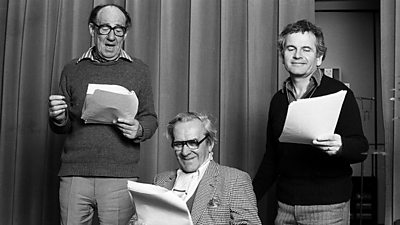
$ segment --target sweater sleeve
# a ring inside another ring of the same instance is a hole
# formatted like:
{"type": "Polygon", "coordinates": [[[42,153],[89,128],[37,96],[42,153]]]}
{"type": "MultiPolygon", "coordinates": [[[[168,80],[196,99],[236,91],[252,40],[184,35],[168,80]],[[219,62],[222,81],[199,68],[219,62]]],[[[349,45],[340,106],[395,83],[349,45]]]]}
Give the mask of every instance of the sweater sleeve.
{"type": "Polygon", "coordinates": [[[139,141],[144,141],[152,137],[156,130],[158,126],[157,116],[154,109],[154,105],[153,98],[151,82],[149,76],[149,72],[147,66],[146,66],[143,72],[143,84],[141,89],[138,95],[139,103],[139,107],[138,112],[136,118],[139,122],[142,127],[143,131],[143,136],[139,137],[139,141]]]}
{"type": "Polygon", "coordinates": [[[278,162],[276,150],[277,148],[277,144],[275,140],[274,142],[273,135],[272,123],[273,117],[273,108],[274,110],[273,102],[271,102],[268,119],[267,128],[267,136],[266,151],[264,155],[263,159],[253,180],[253,186],[254,190],[257,200],[261,200],[264,195],[270,188],[275,181],[277,177],[277,162],[278,162]]]}
{"type": "Polygon", "coordinates": [[[367,156],[367,152],[369,147],[368,142],[363,132],[360,113],[357,102],[352,91],[348,90],[345,98],[339,118],[335,133],[341,135],[342,141],[342,148],[340,154],[347,162],[352,163],[357,163],[361,162],[365,160],[367,156]]]}

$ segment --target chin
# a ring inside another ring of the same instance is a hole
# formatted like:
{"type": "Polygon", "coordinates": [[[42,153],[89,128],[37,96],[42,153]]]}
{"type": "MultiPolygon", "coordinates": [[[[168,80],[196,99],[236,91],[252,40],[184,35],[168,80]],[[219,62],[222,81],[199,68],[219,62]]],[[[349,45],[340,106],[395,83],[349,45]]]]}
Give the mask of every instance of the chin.
{"type": "Polygon", "coordinates": [[[187,166],[183,166],[181,167],[184,172],[188,173],[195,172],[198,168],[199,167],[187,166]]]}

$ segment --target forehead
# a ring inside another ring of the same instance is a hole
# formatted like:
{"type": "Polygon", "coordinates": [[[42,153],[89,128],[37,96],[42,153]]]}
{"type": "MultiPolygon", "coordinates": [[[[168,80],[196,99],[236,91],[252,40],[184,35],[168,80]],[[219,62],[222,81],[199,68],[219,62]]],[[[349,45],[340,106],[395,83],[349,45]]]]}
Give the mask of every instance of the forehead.
{"type": "Polygon", "coordinates": [[[174,131],[174,135],[175,139],[184,138],[190,139],[191,138],[197,138],[206,131],[201,121],[196,119],[194,120],[193,120],[185,122],[179,122],[175,124],[174,131]]]}
{"type": "Polygon", "coordinates": [[[99,24],[122,25],[125,25],[126,19],[124,13],[118,8],[114,6],[106,6],[99,11],[97,15],[97,20],[99,24]]]}
{"type": "Polygon", "coordinates": [[[314,34],[309,32],[303,32],[305,33],[298,32],[300,33],[295,33],[289,34],[286,38],[286,46],[294,46],[303,47],[308,46],[306,47],[311,47],[315,48],[317,43],[317,42],[316,38],[314,34]]]}

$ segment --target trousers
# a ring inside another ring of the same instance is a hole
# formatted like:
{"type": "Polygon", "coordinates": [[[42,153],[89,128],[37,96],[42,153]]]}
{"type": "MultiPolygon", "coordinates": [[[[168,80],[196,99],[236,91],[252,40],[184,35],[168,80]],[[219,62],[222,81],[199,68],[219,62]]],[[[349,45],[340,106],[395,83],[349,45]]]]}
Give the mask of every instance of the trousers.
{"type": "Polygon", "coordinates": [[[60,177],[60,182],[59,197],[60,203],[61,225],[91,225],[95,210],[97,212],[100,225],[126,225],[135,213],[135,206],[127,187],[127,180],[137,181],[137,178],[110,178],[88,177],[80,177],[72,176],[70,177],[60,177]]]}
{"type": "Polygon", "coordinates": [[[278,201],[278,209],[277,216],[275,220],[275,225],[350,225],[350,201],[341,203],[328,205],[312,205],[308,206],[296,205],[292,206],[278,201]]]}

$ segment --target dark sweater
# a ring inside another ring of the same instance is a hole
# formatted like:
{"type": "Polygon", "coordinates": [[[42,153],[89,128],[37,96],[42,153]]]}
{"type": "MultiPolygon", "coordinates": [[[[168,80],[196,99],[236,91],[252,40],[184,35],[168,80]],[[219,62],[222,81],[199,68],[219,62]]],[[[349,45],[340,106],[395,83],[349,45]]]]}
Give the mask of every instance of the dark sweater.
{"type": "Polygon", "coordinates": [[[81,117],[81,113],[85,98],[88,84],[90,83],[101,84],[111,84],[120,85],[135,92],[139,100],[139,106],[136,118],[143,128],[143,135],[139,141],[144,141],[152,136],[157,128],[157,117],[154,110],[153,99],[148,69],[144,63],[137,59],[133,59],[133,63],[123,59],[116,61],[104,63],[99,63],[86,59],[79,62],[78,64],[75,58],[63,68],[60,83],[60,94],[64,95],[68,104],[67,119],[67,123],[63,126],[58,126],[51,122],[51,128],[57,133],[65,133],[67,134],[61,158],[61,167],[59,172],[59,176],[91,176],[114,177],[138,177],[137,167],[140,155],[140,144],[136,143],[132,140],[124,137],[118,129],[113,125],[95,124],[85,124],[81,117]]]}
{"type": "Polygon", "coordinates": [[[253,184],[257,199],[260,199],[276,180],[277,182],[277,196],[278,200],[284,203],[292,205],[309,205],[332,204],[348,201],[351,197],[352,187],[351,181],[352,171],[350,164],[361,162],[368,156],[364,154],[368,149],[368,143],[363,133],[359,109],[355,98],[353,92],[342,83],[326,76],[323,76],[320,86],[318,86],[312,97],[322,96],[336,92],[340,90],[348,90],[342,106],[337,125],[334,132],[342,137],[342,148],[338,155],[330,156],[322,151],[310,145],[289,143],[280,143],[278,139],[282,132],[289,104],[286,94],[281,90],[274,95],[270,104],[269,115],[267,129],[267,145],[265,154],[263,160],[253,181],[253,184]]]}

